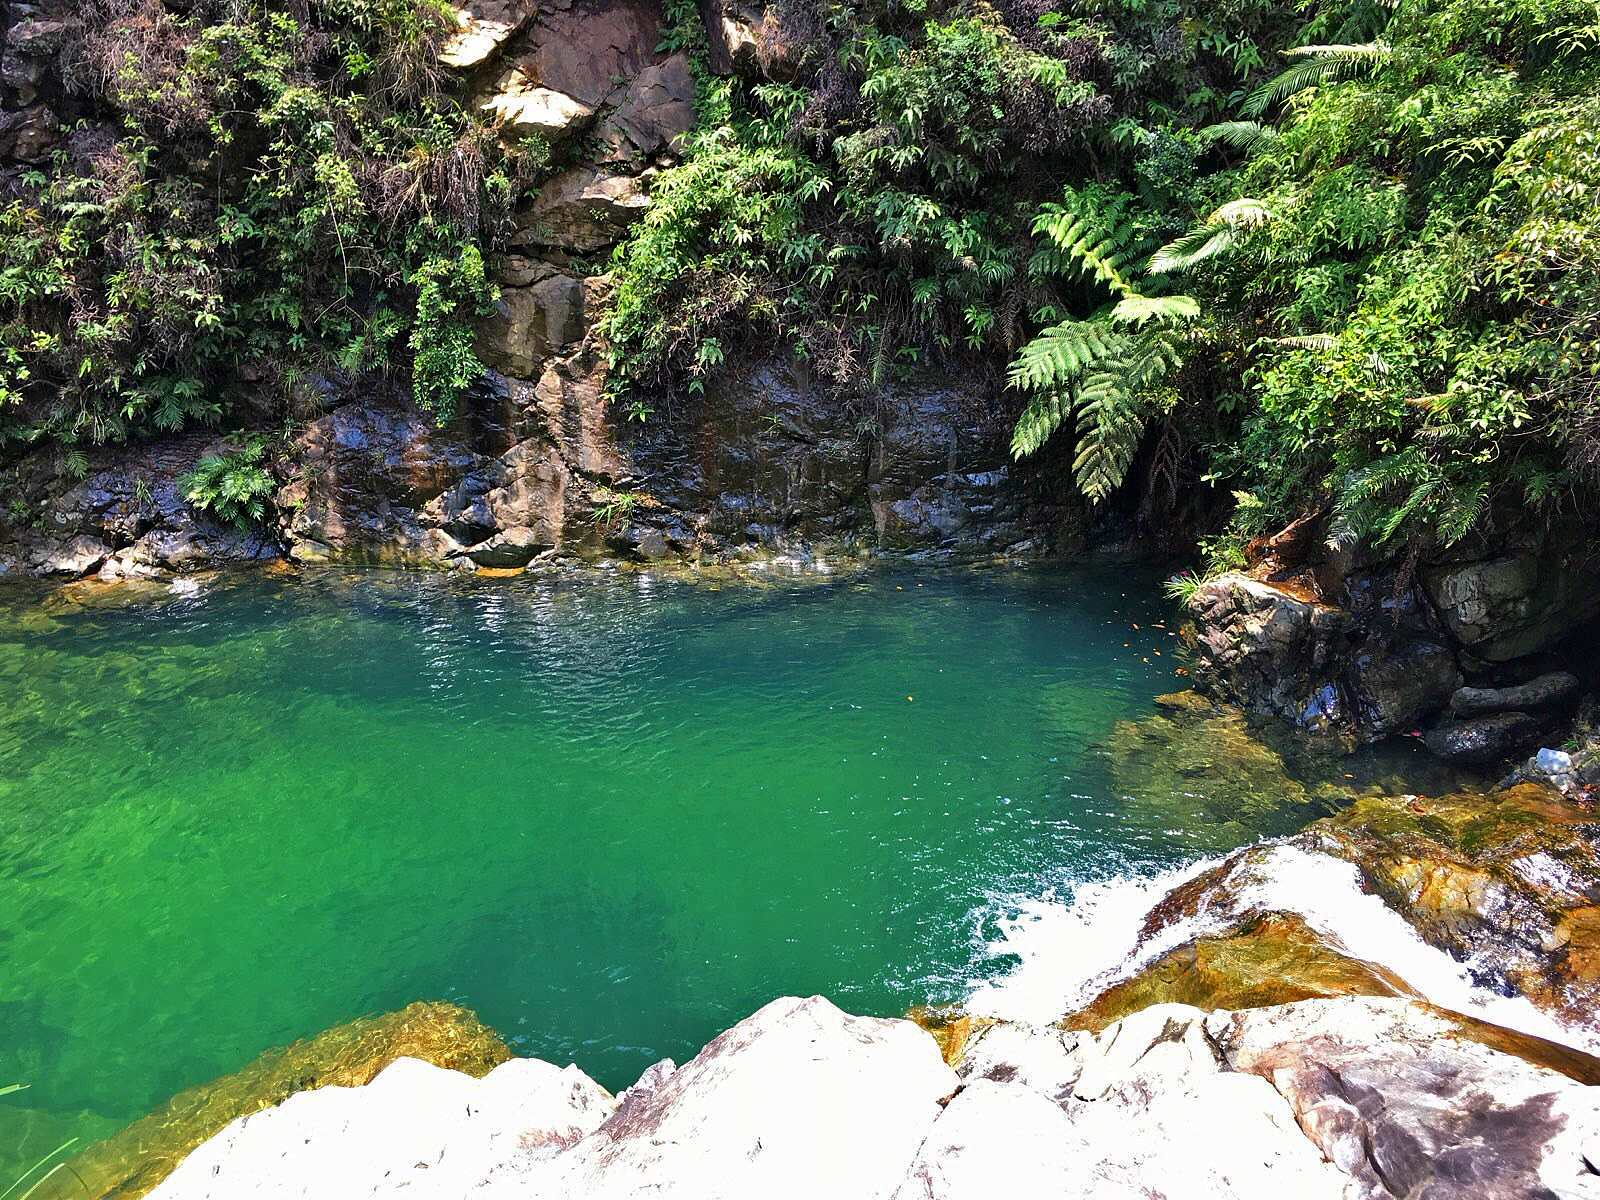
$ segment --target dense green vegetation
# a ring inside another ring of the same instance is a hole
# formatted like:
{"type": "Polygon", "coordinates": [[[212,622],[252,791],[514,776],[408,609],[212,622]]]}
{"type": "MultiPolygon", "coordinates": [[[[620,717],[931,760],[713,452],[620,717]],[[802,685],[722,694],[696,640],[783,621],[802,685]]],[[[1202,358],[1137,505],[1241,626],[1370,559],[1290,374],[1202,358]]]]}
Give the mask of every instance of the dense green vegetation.
{"type": "Polygon", "coordinates": [[[868,389],[913,364],[964,356],[1010,361],[1019,457],[1066,429],[1080,487],[1096,501],[1127,485],[1170,495],[1204,480],[1226,485],[1238,501],[1228,533],[1210,545],[1213,567],[1236,561],[1246,540],[1306,511],[1333,511],[1337,533],[1417,549],[1462,538],[1498,500],[1550,515],[1600,475],[1595,202],[1600,176],[1596,9],[1568,0],[1341,2],[1303,5],[1165,0],[818,6],[791,1],[778,9],[790,55],[774,84],[704,80],[701,127],[682,166],[663,175],[644,231],[619,254],[614,385],[640,406],[664,382],[696,384],[741,339],[788,338],[843,389],[868,389]]]}
{"type": "MultiPolygon", "coordinates": [[[[1077,484],[1092,501],[1140,502],[1147,516],[1207,483],[1235,498],[1229,529],[1209,545],[1213,567],[1236,561],[1248,540],[1308,511],[1332,514],[1336,532],[1412,552],[1460,539],[1498,509],[1557,514],[1600,480],[1600,400],[1596,400],[1600,16],[1577,0],[1310,0],[1293,8],[1273,0],[776,0],[761,72],[711,73],[697,5],[673,0],[663,43],[698,56],[700,127],[652,185],[652,209],[617,254],[610,338],[613,394],[641,419],[674,391],[695,391],[741,347],[792,346],[846,402],[927,364],[977,363],[1005,377],[1018,457],[1069,439],[1077,484]]],[[[437,0],[203,0],[174,12],[154,0],[93,0],[66,81],[86,122],[0,211],[0,444],[55,439],[81,464],[80,446],[237,415],[249,427],[315,410],[321,378],[343,370],[391,377],[443,420],[480,375],[471,325],[495,298],[488,270],[507,212],[539,175],[538,147],[508,150],[467,113],[438,63],[448,10],[437,0]]],[[[192,503],[247,520],[263,477],[249,444],[185,481],[192,503]]]]}
{"type": "Polygon", "coordinates": [[[472,349],[471,321],[493,298],[480,251],[511,197],[516,168],[452,98],[437,59],[449,9],[437,0],[302,0],[286,5],[204,0],[175,12],[152,0],[91,0],[78,42],[64,51],[69,87],[86,120],[0,212],[0,442],[54,438],[72,447],[216,419],[240,395],[309,404],[319,374],[380,368],[409,381],[419,405],[447,414],[482,369],[472,349]]]}

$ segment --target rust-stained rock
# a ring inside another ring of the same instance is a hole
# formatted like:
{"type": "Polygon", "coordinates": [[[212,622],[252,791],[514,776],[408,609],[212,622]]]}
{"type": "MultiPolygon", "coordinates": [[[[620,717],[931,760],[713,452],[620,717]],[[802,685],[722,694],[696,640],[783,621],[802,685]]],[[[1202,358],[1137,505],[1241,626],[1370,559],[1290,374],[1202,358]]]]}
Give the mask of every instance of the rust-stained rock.
{"type": "Polygon", "coordinates": [[[994,1023],[993,1019],[973,1016],[956,1009],[918,1007],[909,1011],[906,1016],[931,1036],[938,1045],[945,1063],[952,1066],[960,1062],[974,1033],[994,1023]]]}
{"type": "Polygon", "coordinates": [[[84,1150],[35,1195],[38,1200],[136,1200],[160,1183],[188,1153],[239,1117],[278,1105],[295,1093],[328,1086],[360,1087],[400,1058],[412,1058],[479,1078],[512,1056],[501,1038],[463,1007],[445,1004],[415,1003],[396,1013],[358,1020],[262,1056],[236,1074],[187,1090],[119,1133],[84,1150]]]}
{"type": "Polygon", "coordinates": [[[1416,995],[1404,982],[1379,966],[1353,959],[1329,947],[1301,918],[1291,914],[1270,914],[1251,917],[1232,933],[1197,938],[1166,953],[1131,978],[1115,984],[1063,1022],[1063,1028],[1097,1030],[1142,1009],[1161,1003],[1183,1003],[1207,1010],[1256,1008],[1316,998],[1357,995],[1403,996],[1416,995]]]}
{"type": "Polygon", "coordinates": [[[1441,797],[1364,798],[1345,813],[1310,827],[1305,840],[1356,864],[1371,887],[1414,926],[1424,940],[1464,960],[1470,958],[1498,981],[1566,1020],[1590,1025],[1600,994],[1600,941],[1594,908],[1600,904],[1600,821],[1545,787],[1525,785],[1487,796],[1464,794],[1441,797]]]}

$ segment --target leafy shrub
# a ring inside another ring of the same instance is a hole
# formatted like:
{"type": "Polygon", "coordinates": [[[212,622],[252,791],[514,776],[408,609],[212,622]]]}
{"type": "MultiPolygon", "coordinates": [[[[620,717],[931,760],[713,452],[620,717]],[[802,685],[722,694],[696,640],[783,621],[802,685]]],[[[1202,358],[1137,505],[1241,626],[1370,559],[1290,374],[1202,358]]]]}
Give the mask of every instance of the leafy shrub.
{"type": "Polygon", "coordinates": [[[471,318],[494,299],[477,253],[511,195],[515,170],[452,95],[437,55],[452,20],[441,0],[303,0],[284,7],[243,0],[200,0],[175,12],[155,0],[90,0],[78,39],[63,49],[71,80],[90,106],[120,116],[121,124],[80,127],[0,214],[0,441],[52,437],[71,443],[121,440],[140,432],[221,420],[232,397],[256,380],[288,401],[302,378],[333,369],[412,371],[419,403],[444,416],[479,371],[467,331],[471,318]]]}
{"type": "Polygon", "coordinates": [[[211,514],[227,524],[241,529],[266,520],[270,498],[278,485],[263,464],[268,452],[265,437],[255,436],[246,439],[242,447],[232,454],[209,456],[200,460],[194,469],[178,481],[178,488],[185,501],[200,511],[211,514]]]}

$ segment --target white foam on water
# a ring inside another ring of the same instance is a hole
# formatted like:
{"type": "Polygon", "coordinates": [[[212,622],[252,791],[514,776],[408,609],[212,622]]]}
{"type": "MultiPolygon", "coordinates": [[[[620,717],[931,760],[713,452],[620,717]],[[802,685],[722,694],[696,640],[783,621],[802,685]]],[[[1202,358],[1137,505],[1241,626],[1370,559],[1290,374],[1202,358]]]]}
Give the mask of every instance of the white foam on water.
{"type": "Polygon", "coordinates": [[[1386,970],[1435,1006],[1593,1053],[1600,1053],[1600,1032],[1565,1025],[1524,998],[1504,996],[1473,981],[1475,963],[1462,963],[1424,942],[1402,916],[1362,888],[1358,869],[1342,859],[1287,844],[1266,844],[1235,866],[1221,892],[1221,906],[1175,922],[1142,943],[1138,935],[1151,908],[1175,887],[1219,863],[1213,858],[1159,874],[1078,885],[1068,901],[1049,896],[1005,905],[999,936],[983,946],[989,956],[1015,955],[1019,963],[1002,976],[975,984],[967,1004],[974,1013],[1033,1023],[1046,1023],[1087,1004],[1103,989],[1130,976],[1163,953],[1194,938],[1236,926],[1241,918],[1253,913],[1280,912],[1298,915],[1320,938],[1347,955],[1386,970]]]}
{"type": "Polygon", "coordinates": [[[986,923],[998,923],[999,936],[985,941],[981,951],[988,957],[1016,956],[1019,963],[1003,975],[975,983],[963,1007],[975,1014],[1037,1024],[1048,1023],[1092,1000],[1101,990],[1194,935],[1182,927],[1167,930],[1141,945],[1140,931],[1151,908],[1173,889],[1223,860],[1207,859],[1154,874],[1125,876],[1073,885],[1071,899],[1062,900],[1052,891],[1038,898],[996,899],[986,911],[977,914],[980,931],[986,923]]]}

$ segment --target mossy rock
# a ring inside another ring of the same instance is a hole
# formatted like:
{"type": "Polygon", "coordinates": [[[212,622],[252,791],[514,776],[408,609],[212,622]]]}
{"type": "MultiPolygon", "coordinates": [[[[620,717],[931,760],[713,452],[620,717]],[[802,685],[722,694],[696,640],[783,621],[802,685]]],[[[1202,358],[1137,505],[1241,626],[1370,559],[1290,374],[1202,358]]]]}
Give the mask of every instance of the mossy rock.
{"type": "Polygon", "coordinates": [[[1207,1010],[1257,1008],[1312,999],[1355,995],[1415,996],[1403,982],[1380,967],[1351,958],[1331,948],[1296,915],[1273,913],[1253,917],[1231,933],[1198,938],[1167,952],[1133,977],[1111,986],[1083,1009],[1060,1022],[1064,1029],[1097,1031],[1140,1010],[1162,1003],[1183,1003],[1207,1010]]]}
{"type": "Polygon", "coordinates": [[[135,1200],[151,1191],[195,1148],[238,1118],[279,1104],[295,1093],[325,1086],[361,1087],[398,1058],[411,1057],[480,1078],[513,1056],[501,1038],[463,1007],[445,1004],[415,1003],[396,1013],[354,1021],[282,1049],[269,1051],[239,1072],[183,1092],[113,1136],[84,1150],[34,1195],[38,1200],[135,1200]]]}

